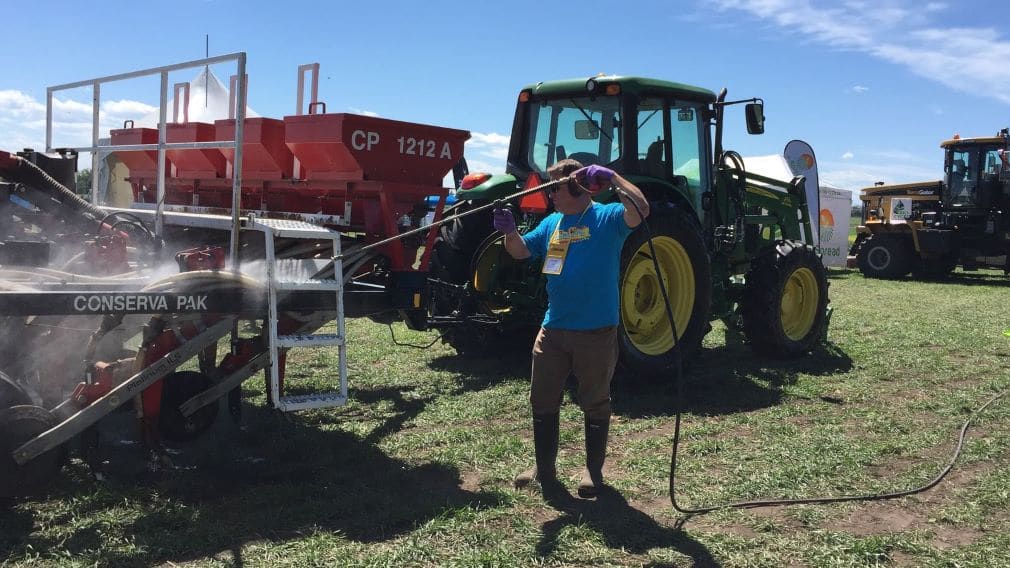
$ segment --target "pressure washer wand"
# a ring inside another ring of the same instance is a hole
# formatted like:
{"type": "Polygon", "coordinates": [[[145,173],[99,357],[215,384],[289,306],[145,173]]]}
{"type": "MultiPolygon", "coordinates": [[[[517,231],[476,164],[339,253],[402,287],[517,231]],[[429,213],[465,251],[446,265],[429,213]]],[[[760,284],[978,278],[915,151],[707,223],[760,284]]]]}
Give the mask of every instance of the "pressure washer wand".
{"type": "Polygon", "coordinates": [[[553,180],[546,183],[511,194],[492,202],[461,213],[444,218],[436,222],[379,241],[363,247],[336,256],[333,260],[342,260],[380,247],[403,238],[434,229],[448,222],[494,207],[500,207],[504,202],[544,190],[566,180],[553,180]]]}

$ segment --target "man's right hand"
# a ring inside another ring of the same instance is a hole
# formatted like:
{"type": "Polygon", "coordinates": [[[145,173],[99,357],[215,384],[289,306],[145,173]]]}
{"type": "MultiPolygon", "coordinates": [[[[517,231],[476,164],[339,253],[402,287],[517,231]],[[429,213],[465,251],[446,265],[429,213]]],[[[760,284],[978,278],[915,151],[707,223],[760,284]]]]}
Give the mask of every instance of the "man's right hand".
{"type": "Polygon", "coordinates": [[[504,208],[495,208],[493,211],[493,227],[497,230],[506,235],[517,231],[515,219],[510,209],[504,208]]]}

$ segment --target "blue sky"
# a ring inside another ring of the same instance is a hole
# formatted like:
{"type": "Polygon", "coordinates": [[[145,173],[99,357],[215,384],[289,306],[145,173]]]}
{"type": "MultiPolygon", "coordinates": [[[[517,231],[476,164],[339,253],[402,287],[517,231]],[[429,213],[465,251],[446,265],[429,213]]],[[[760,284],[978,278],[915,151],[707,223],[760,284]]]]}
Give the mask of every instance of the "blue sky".
{"type": "MultiPolygon", "coordinates": [[[[117,0],[92,3],[50,1],[44,19],[34,10],[7,10],[0,90],[0,149],[43,148],[46,86],[202,58],[205,34],[210,34],[210,55],[246,51],[250,78],[249,106],[264,117],[294,114],[298,64],[320,62],[320,97],[332,112],[358,112],[470,130],[474,135],[466,150],[471,169],[502,170],[516,94],[523,85],[543,80],[588,76],[599,73],[648,76],[697,85],[716,91],[727,86],[730,98],[762,97],[766,105],[766,134],[746,136],[739,110],[727,130],[726,145],[746,156],[778,153],[794,137],[808,141],[816,151],[822,179],[853,191],[877,181],[904,182],[939,178],[942,158],[939,143],[955,134],[984,137],[1010,124],[1010,35],[1006,29],[1007,0],[940,1],[896,0],[860,1],[763,0],[603,1],[415,2],[180,1],[155,3],[117,0]]],[[[158,101],[157,81],[152,80],[116,84],[103,90],[103,127],[149,112],[158,101]]],[[[69,91],[59,102],[57,145],[83,145],[90,137],[90,93],[69,91]]],[[[172,83],[193,79],[198,69],[172,74],[172,83]]],[[[214,71],[225,83],[235,67],[221,66],[214,71]]]]}

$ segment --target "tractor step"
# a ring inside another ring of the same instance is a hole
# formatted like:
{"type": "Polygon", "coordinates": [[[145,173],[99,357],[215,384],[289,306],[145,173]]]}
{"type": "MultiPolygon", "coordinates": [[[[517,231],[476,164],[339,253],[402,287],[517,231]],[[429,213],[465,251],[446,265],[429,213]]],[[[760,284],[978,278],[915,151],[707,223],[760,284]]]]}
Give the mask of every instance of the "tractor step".
{"type": "Polygon", "coordinates": [[[277,337],[277,346],[280,348],[311,348],[331,346],[341,346],[345,343],[342,336],[338,334],[305,334],[303,335],[281,335],[277,337]]]}
{"type": "Polygon", "coordinates": [[[277,286],[277,290],[292,291],[335,291],[340,290],[341,286],[340,282],[334,279],[309,279],[305,280],[279,280],[277,286]]]}
{"type": "Polygon", "coordinates": [[[280,398],[276,407],[285,412],[303,410],[330,408],[344,405],[347,401],[347,397],[338,393],[312,393],[314,394],[284,396],[280,398]]]}
{"type": "Polygon", "coordinates": [[[263,218],[244,219],[243,229],[268,230],[276,237],[281,238],[310,239],[331,240],[334,235],[334,231],[322,226],[298,220],[263,218]]]}

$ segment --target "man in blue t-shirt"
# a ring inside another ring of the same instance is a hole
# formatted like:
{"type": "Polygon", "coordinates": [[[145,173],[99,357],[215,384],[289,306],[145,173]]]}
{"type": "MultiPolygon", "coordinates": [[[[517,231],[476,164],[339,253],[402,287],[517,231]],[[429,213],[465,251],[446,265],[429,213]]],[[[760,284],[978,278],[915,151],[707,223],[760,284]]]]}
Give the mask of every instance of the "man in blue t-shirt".
{"type": "Polygon", "coordinates": [[[595,165],[584,167],[576,160],[564,159],[550,167],[547,173],[556,184],[548,189],[555,211],[526,235],[519,235],[512,212],[504,207],[494,210],[494,227],[505,235],[505,249],[516,259],[539,259],[547,279],[548,309],[532,350],[531,399],[536,466],[516,476],[516,487],[522,487],[537,479],[545,491],[558,487],[555,464],[558,450],[559,413],[565,382],[571,373],[578,380],[578,399],[585,416],[586,467],[578,488],[579,496],[594,497],[603,485],[602,468],[605,459],[610,417],[610,384],[618,358],[619,287],[620,255],[625,239],[650,211],[648,203],[639,188],[608,168],[595,165]],[[592,196],[612,185],[616,187],[620,202],[607,204],[595,203],[592,196]]]}

